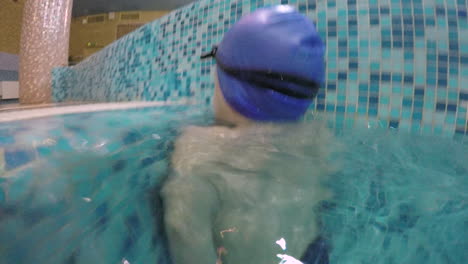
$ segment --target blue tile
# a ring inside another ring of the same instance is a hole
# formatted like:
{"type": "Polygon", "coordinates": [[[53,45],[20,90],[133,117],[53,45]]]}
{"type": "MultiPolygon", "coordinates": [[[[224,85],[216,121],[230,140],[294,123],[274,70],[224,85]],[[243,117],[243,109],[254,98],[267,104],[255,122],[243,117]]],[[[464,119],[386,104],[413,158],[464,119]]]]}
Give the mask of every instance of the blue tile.
{"type": "Polygon", "coordinates": [[[380,81],[380,74],[378,73],[371,73],[370,78],[371,81],[378,81],[376,82],[380,81]]]}
{"type": "Polygon", "coordinates": [[[468,101],[468,92],[460,92],[459,96],[459,100],[463,100],[468,101]]]}
{"type": "Polygon", "coordinates": [[[389,125],[390,128],[398,128],[399,124],[399,121],[397,120],[390,120],[389,125]]]}
{"type": "Polygon", "coordinates": [[[428,28],[429,27],[435,26],[435,19],[428,17],[426,17],[425,20],[425,24],[428,28]]]}
{"type": "Polygon", "coordinates": [[[447,104],[447,111],[450,112],[456,112],[457,110],[457,105],[455,104],[447,104]]]}
{"type": "Polygon", "coordinates": [[[446,62],[448,59],[448,55],[446,54],[440,53],[438,56],[438,60],[441,61],[446,62]]]}
{"type": "Polygon", "coordinates": [[[367,93],[369,89],[369,85],[366,83],[360,83],[359,86],[359,90],[360,92],[363,91],[367,93]]]}
{"type": "Polygon", "coordinates": [[[109,213],[108,204],[104,202],[97,207],[94,212],[98,220],[95,225],[96,225],[96,227],[99,231],[103,231],[106,227],[107,224],[109,220],[109,213]]]}
{"type": "MultiPolygon", "coordinates": [[[[392,48],[392,42],[390,41],[382,41],[381,43],[381,47],[384,48],[392,48]]],[[[394,47],[397,48],[398,46],[398,42],[396,45],[394,42],[394,47]]]]}
{"type": "Polygon", "coordinates": [[[373,106],[375,107],[369,107],[368,114],[369,116],[373,116],[374,117],[378,115],[378,111],[377,107],[373,106]]]}
{"type": "Polygon", "coordinates": [[[0,206],[2,206],[5,201],[6,197],[5,191],[0,187],[0,206]]]}
{"type": "Polygon", "coordinates": [[[422,120],[422,113],[420,112],[413,112],[412,117],[413,120],[418,120],[418,121],[422,120]]]}
{"type": "Polygon", "coordinates": [[[166,156],[165,152],[158,152],[153,156],[142,159],[140,163],[140,168],[144,168],[154,163],[165,159],[166,157],[166,156]]]}
{"type": "Polygon", "coordinates": [[[447,81],[445,76],[444,78],[442,78],[437,81],[437,85],[440,87],[447,87],[447,81]]]}
{"type": "Polygon", "coordinates": [[[336,83],[331,83],[331,82],[327,84],[327,91],[336,91],[336,83]]]}
{"type": "Polygon", "coordinates": [[[358,69],[358,62],[356,61],[350,61],[349,64],[349,68],[355,70],[353,69],[358,69]]]}
{"type": "Polygon", "coordinates": [[[403,107],[409,107],[411,108],[413,104],[413,100],[410,98],[403,98],[403,99],[402,103],[403,107]]]}
{"type": "Polygon", "coordinates": [[[416,109],[422,109],[423,107],[423,101],[421,100],[414,100],[413,103],[413,108],[416,109]]]}
{"type": "Polygon", "coordinates": [[[424,96],[424,88],[416,88],[414,92],[415,97],[420,97],[424,96]]]}
{"type": "Polygon", "coordinates": [[[405,75],[404,78],[404,83],[407,84],[413,84],[413,76],[411,75],[405,75]]]}
{"type": "Polygon", "coordinates": [[[381,81],[383,82],[387,82],[391,81],[391,73],[387,72],[382,72],[381,75],[381,81]]]}
{"type": "Polygon", "coordinates": [[[442,6],[437,6],[436,9],[436,15],[439,16],[445,16],[445,8],[442,6]]]}
{"type": "Polygon", "coordinates": [[[437,102],[436,105],[436,111],[444,111],[445,113],[446,107],[446,103],[442,102],[437,102]]]}
{"type": "Polygon", "coordinates": [[[112,167],[114,172],[118,172],[122,170],[126,167],[126,161],[124,160],[117,160],[113,165],[112,167]]]}
{"type": "Polygon", "coordinates": [[[437,72],[440,73],[446,74],[448,69],[445,67],[439,66],[437,72]]]}
{"type": "Polygon", "coordinates": [[[456,128],[455,133],[455,134],[462,135],[466,135],[468,133],[465,129],[461,128],[456,128]]]}
{"type": "Polygon", "coordinates": [[[464,55],[460,56],[460,63],[463,64],[468,64],[468,55],[464,55]]]}
{"type": "Polygon", "coordinates": [[[126,132],[123,136],[123,143],[126,145],[132,144],[142,139],[143,137],[143,135],[137,131],[132,131],[134,130],[126,132]]]}
{"type": "Polygon", "coordinates": [[[13,134],[14,132],[10,130],[4,129],[0,129],[0,147],[6,146],[7,145],[14,144],[15,142],[14,136],[13,134]]]}
{"type": "Polygon", "coordinates": [[[29,149],[14,149],[10,150],[6,149],[4,153],[5,164],[6,169],[9,170],[17,168],[26,164],[34,160],[35,158],[35,152],[29,149]]]}
{"type": "Polygon", "coordinates": [[[402,79],[402,74],[398,73],[392,73],[392,81],[395,82],[401,82],[403,78],[402,79]]]}
{"type": "Polygon", "coordinates": [[[464,18],[468,17],[467,16],[467,10],[465,9],[463,10],[459,10],[458,12],[458,16],[464,18]]]}
{"type": "Polygon", "coordinates": [[[370,96],[369,99],[369,105],[377,105],[379,101],[379,97],[377,96],[370,96]]]}
{"type": "Polygon", "coordinates": [[[136,213],[134,213],[125,218],[125,224],[130,234],[137,235],[141,233],[142,231],[141,221],[140,220],[136,213]]]}
{"type": "Polygon", "coordinates": [[[380,14],[383,15],[388,15],[390,14],[390,10],[388,6],[380,6],[380,14]]]}
{"type": "Polygon", "coordinates": [[[345,72],[339,72],[338,75],[338,80],[346,80],[347,78],[347,73],[345,72]]]}

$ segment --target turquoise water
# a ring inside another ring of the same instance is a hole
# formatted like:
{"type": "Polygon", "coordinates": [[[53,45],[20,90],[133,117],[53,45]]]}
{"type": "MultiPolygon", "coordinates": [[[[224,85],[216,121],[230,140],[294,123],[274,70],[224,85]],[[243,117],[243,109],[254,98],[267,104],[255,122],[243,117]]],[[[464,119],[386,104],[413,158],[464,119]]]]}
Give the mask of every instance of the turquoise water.
{"type": "MultiPolygon", "coordinates": [[[[212,122],[210,115],[190,107],[165,107],[141,110],[119,111],[61,116],[30,121],[0,124],[0,149],[3,153],[3,162],[0,158],[0,263],[135,263],[170,263],[161,222],[162,211],[157,193],[170,168],[168,159],[173,149],[173,142],[183,127],[191,124],[208,125],[212,122]]],[[[316,209],[320,219],[321,236],[328,241],[330,263],[409,263],[416,264],[465,263],[468,258],[468,193],[468,152],[466,143],[434,137],[424,137],[376,129],[339,130],[335,137],[343,146],[333,155],[340,168],[329,177],[327,185],[333,192],[333,198],[321,203],[316,209]]]]}

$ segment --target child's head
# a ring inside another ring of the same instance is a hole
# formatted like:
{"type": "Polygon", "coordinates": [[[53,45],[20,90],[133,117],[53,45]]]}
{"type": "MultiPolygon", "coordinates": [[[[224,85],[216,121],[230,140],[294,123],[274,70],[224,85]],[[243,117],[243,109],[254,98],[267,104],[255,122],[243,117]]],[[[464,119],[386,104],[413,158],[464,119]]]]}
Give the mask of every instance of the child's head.
{"type": "Polygon", "coordinates": [[[299,119],[306,111],[324,80],[324,46],[318,34],[312,21],[289,6],[280,5],[268,8],[260,9],[242,18],[226,33],[221,43],[209,55],[216,57],[217,89],[215,96],[215,106],[218,118],[237,123],[241,120],[266,121],[293,121],[299,119]],[[237,116],[232,121],[232,115],[237,116]]]}

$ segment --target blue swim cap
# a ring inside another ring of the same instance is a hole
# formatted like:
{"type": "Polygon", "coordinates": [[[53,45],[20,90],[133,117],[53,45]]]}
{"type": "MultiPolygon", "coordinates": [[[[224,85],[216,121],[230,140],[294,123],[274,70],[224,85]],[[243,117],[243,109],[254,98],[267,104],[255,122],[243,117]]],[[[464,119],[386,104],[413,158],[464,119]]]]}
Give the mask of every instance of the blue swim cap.
{"type": "Polygon", "coordinates": [[[317,32],[313,22],[290,6],[281,5],[268,8],[263,8],[241,18],[225,35],[221,43],[210,54],[201,57],[215,56],[217,64],[217,72],[221,90],[228,104],[241,114],[253,120],[262,121],[289,121],[296,120],[304,114],[324,81],[324,45],[317,32]]]}

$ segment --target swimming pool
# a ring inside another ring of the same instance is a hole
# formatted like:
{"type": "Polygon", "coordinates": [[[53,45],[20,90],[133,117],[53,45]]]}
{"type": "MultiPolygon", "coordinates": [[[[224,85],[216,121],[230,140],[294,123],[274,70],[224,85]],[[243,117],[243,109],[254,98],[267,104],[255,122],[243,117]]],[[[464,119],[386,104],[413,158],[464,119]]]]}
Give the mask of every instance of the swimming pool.
{"type": "MultiPolygon", "coordinates": [[[[210,112],[196,106],[163,106],[148,108],[53,116],[30,120],[0,123],[0,263],[170,263],[163,231],[160,225],[162,212],[156,194],[169,169],[168,158],[173,149],[173,142],[183,127],[190,125],[208,125],[213,121],[210,112]]],[[[412,135],[379,128],[336,129],[336,139],[343,144],[333,158],[341,165],[326,184],[335,193],[330,200],[324,201],[316,208],[321,224],[321,232],[330,246],[330,263],[465,263],[467,259],[468,215],[468,152],[466,142],[436,137],[412,135]]]]}

